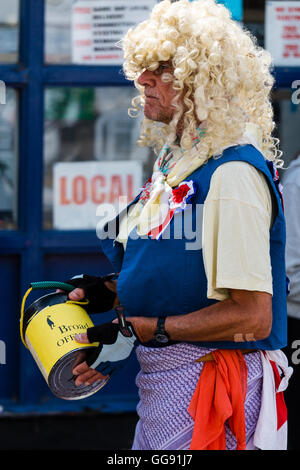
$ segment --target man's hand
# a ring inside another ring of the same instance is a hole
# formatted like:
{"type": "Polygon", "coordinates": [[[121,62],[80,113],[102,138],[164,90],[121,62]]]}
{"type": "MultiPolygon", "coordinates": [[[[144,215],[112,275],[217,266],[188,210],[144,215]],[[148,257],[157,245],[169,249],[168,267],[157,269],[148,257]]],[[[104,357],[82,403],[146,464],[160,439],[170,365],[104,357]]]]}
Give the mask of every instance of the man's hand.
{"type": "Polygon", "coordinates": [[[92,354],[86,356],[85,361],[78,365],[78,360],[73,368],[73,375],[78,376],[75,381],[75,385],[86,384],[90,384],[103,379],[121,369],[129,358],[135,346],[138,342],[136,335],[134,333],[132,326],[128,323],[128,328],[131,334],[130,338],[125,336],[121,332],[118,324],[111,322],[89,328],[86,333],[82,333],[75,335],[75,340],[80,343],[87,344],[99,341],[99,345],[92,354]]]}
{"type": "MultiPolygon", "coordinates": [[[[99,313],[108,311],[115,307],[119,302],[116,292],[117,292],[117,280],[105,280],[105,277],[92,276],[85,274],[86,275],[77,276],[64,282],[76,287],[68,295],[69,300],[80,301],[85,298],[89,300],[89,304],[84,308],[90,313],[99,313]]],[[[58,292],[63,292],[62,290],[58,290],[58,292]]]]}
{"type": "MultiPolygon", "coordinates": [[[[75,301],[82,300],[85,298],[85,289],[81,288],[78,287],[71,291],[68,296],[70,299],[75,301]]],[[[115,293],[117,292],[117,281],[115,280],[113,281],[105,281],[104,284],[109,290],[115,293]]],[[[117,294],[112,307],[113,308],[119,304],[119,300],[117,296],[117,294]]]]}
{"type": "MultiPolygon", "coordinates": [[[[78,376],[75,380],[75,385],[78,386],[85,384],[86,386],[94,383],[98,381],[106,379],[109,375],[102,375],[101,372],[97,371],[89,366],[86,361],[87,355],[87,351],[79,351],[77,355],[76,359],[74,363],[72,372],[74,376],[78,376]]],[[[87,337],[86,340],[83,337],[81,343],[89,344],[87,337]]]]}

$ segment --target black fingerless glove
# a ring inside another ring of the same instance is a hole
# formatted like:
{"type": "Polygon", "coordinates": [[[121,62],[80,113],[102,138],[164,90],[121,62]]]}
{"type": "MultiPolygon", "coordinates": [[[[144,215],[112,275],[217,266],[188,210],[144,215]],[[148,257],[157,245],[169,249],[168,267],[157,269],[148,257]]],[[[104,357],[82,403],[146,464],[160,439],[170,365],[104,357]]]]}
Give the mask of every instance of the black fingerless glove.
{"type": "Polygon", "coordinates": [[[105,286],[104,282],[110,280],[112,277],[112,275],[101,277],[84,274],[80,276],[64,281],[65,282],[72,285],[75,288],[81,288],[84,290],[86,299],[90,301],[85,308],[88,313],[99,313],[106,312],[112,309],[117,294],[105,286]]]}
{"type": "Polygon", "coordinates": [[[129,333],[129,335],[124,336],[119,327],[119,325],[111,322],[93,327],[87,329],[87,335],[90,343],[95,342],[99,342],[99,346],[87,357],[86,361],[89,367],[96,369],[104,375],[112,375],[122,369],[129,359],[133,351],[134,347],[138,344],[138,340],[135,334],[131,323],[126,322],[126,328],[129,333]]]}

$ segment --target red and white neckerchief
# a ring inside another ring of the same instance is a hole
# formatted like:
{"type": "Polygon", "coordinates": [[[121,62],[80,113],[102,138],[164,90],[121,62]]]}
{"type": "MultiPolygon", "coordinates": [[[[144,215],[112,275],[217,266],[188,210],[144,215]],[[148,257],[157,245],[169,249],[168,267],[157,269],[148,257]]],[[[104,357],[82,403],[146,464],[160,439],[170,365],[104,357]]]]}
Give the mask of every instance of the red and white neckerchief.
{"type": "Polygon", "coordinates": [[[205,129],[199,126],[193,139],[193,147],[189,150],[185,150],[180,147],[175,147],[172,151],[167,143],[164,145],[154,165],[154,170],[152,176],[146,183],[142,189],[139,201],[129,214],[136,219],[137,223],[137,231],[139,235],[146,235],[154,239],[159,239],[173,217],[174,213],[184,209],[196,191],[196,187],[192,180],[185,181],[186,177],[203,164],[204,160],[199,158],[197,147],[205,133],[205,129]]]}
{"type": "Polygon", "coordinates": [[[160,239],[163,233],[171,221],[175,213],[183,211],[190,202],[192,198],[196,192],[196,184],[191,180],[189,181],[184,181],[178,185],[178,187],[172,190],[169,197],[169,210],[166,216],[160,225],[150,230],[147,235],[153,239],[160,239]]]}

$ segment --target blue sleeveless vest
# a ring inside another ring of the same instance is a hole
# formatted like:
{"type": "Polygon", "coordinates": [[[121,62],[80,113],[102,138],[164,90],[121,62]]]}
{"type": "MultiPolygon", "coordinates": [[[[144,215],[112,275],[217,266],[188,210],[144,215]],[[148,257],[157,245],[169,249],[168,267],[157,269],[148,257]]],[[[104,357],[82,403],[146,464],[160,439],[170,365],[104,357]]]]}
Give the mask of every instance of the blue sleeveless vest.
{"type": "MultiPolygon", "coordinates": [[[[268,165],[261,153],[251,145],[230,147],[224,151],[221,157],[216,159],[212,158],[205,164],[189,175],[186,179],[195,181],[197,189],[195,197],[184,211],[174,216],[167,229],[159,240],[138,236],[135,229],[130,233],[125,253],[122,245],[110,237],[101,236],[102,250],[110,261],[115,271],[120,273],[118,281],[118,295],[121,303],[125,308],[128,316],[147,316],[151,317],[181,315],[197,311],[219,301],[207,298],[207,281],[203,262],[201,233],[203,228],[198,226],[202,217],[203,205],[209,190],[211,177],[219,166],[230,161],[242,161],[251,164],[265,175],[275,202],[275,217],[270,232],[270,253],[273,283],[273,296],[272,300],[273,318],[271,334],[264,340],[249,342],[218,341],[214,342],[190,342],[194,344],[208,348],[239,349],[258,349],[269,350],[280,349],[286,345],[287,324],[285,256],[285,222],[280,195],[268,165]]],[[[121,213],[104,227],[103,233],[108,233],[112,223],[115,228],[115,233],[118,234],[118,223],[121,213]]],[[[139,194],[127,208],[139,200],[139,194]]]]}

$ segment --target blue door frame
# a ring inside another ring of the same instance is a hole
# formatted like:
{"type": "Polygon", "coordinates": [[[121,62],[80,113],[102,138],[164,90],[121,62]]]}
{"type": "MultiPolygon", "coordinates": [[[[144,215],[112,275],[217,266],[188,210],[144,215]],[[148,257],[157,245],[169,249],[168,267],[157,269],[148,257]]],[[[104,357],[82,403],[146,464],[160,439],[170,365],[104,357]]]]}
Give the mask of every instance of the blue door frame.
{"type": "MultiPolygon", "coordinates": [[[[137,364],[133,361],[130,368],[111,385],[86,400],[71,402],[56,399],[46,392],[46,386],[35,365],[31,356],[21,343],[18,334],[18,326],[20,301],[30,282],[47,278],[62,280],[68,271],[83,263],[88,269],[97,270],[97,264],[92,262],[95,255],[99,256],[99,271],[106,272],[110,269],[99,250],[99,246],[95,231],[43,231],[43,146],[44,124],[44,89],[48,86],[131,86],[120,72],[120,67],[67,65],[44,65],[44,1],[24,0],[20,2],[20,39],[19,62],[15,64],[0,64],[0,79],[4,81],[7,87],[13,87],[19,91],[19,145],[18,188],[18,230],[0,230],[0,280],[2,296],[0,339],[7,342],[7,363],[0,366],[0,404],[5,412],[39,412],[81,410],[88,407],[100,409],[104,411],[134,411],[137,403],[137,391],[133,381],[137,370],[137,364]],[[69,260],[67,271],[63,269],[65,259],[69,260]]],[[[276,87],[290,88],[292,82],[300,76],[300,68],[278,68],[274,71],[276,79],[276,87]]]]}

